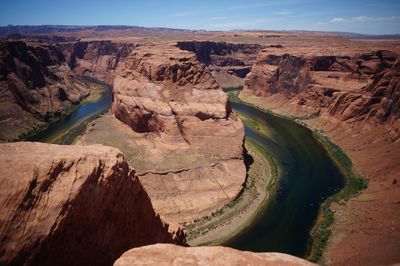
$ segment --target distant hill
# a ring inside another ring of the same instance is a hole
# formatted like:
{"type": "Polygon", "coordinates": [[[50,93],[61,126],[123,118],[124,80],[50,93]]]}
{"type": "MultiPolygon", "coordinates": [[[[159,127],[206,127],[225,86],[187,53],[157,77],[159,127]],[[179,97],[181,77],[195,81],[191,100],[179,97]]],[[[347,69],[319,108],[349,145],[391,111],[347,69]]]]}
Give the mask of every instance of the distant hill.
{"type": "Polygon", "coordinates": [[[308,34],[312,33],[317,34],[324,34],[340,36],[350,39],[400,39],[400,34],[375,35],[369,34],[364,34],[348,32],[334,32],[316,31],[296,30],[292,30],[294,31],[289,31],[287,32],[301,33],[308,34]]]}
{"type": "MultiPolygon", "coordinates": [[[[3,37],[11,35],[20,34],[24,35],[49,34],[77,33],[82,32],[98,32],[98,33],[107,31],[118,32],[123,32],[129,35],[129,33],[150,32],[156,33],[163,32],[183,33],[188,32],[197,33],[201,32],[206,33],[209,31],[203,30],[195,30],[177,29],[158,27],[150,28],[137,26],[115,25],[79,26],[81,25],[36,25],[32,26],[28,25],[10,25],[6,26],[0,26],[0,36],[3,37]]],[[[266,32],[283,32],[301,34],[322,34],[342,36],[349,39],[400,39],[400,34],[390,35],[373,35],[345,32],[334,32],[312,31],[301,30],[281,31],[265,30],[266,32]]],[[[236,30],[244,32],[253,30],[236,30]]],[[[259,32],[263,32],[263,30],[256,30],[259,32]]]]}
{"type": "Polygon", "coordinates": [[[167,30],[172,31],[182,32],[187,30],[177,29],[161,28],[148,28],[136,26],[112,25],[85,26],[81,26],[57,25],[36,25],[32,26],[28,25],[10,25],[6,26],[0,26],[0,36],[6,36],[12,34],[21,34],[25,35],[34,34],[42,34],[65,33],[73,33],[85,31],[105,31],[112,30],[116,31],[125,30],[142,30],[163,31],[167,30]]]}

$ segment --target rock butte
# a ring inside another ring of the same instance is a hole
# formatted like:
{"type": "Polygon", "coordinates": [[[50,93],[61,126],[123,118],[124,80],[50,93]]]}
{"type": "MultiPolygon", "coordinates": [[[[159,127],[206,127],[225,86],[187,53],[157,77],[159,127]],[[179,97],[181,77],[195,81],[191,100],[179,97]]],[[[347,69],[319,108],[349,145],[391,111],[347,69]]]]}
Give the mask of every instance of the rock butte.
{"type": "Polygon", "coordinates": [[[134,50],[126,59],[114,81],[112,113],[119,121],[111,117],[99,118],[81,139],[80,143],[102,143],[120,148],[126,155],[130,163],[138,172],[141,181],[149,195],[157,212],[171,222],[185,222],[204,216],[221,207],[235,198],[241,190],[245,180],[246,172],[243,157],[244,130],[241,122],[231,110],[227,96],[220,88],[208,70],[198,61],[193,53],[181,50],[172,43],[136,45],[134,50]],[[106,135],[112,127],[113,136],[106,135]],[[115,139],[116,134],[122,136],[115,139]]]}
{"type": "Polygon", "coordinates": [[[231,248],[223,247],[182,247],[170,244],[157,244],[153,245],[132,249],[124,253],[114,264],[114,266],[147,265],[264,265],[266,266],[273,265],[302,266],[315,265],[303,259],[280,253],[259,253],[240,251],[231,248]]]}
{"type": "Polygon", "coordinates": [[[168,232],[168,227],[153,210],[150,199],[142,186],[133,169],[129,167],[124,157],[117,149],[100,145],[84,146],[65,146],[37,143],[22,142],[9,144],[0,144],[0,221],[0,264],[5,265],[78,265],[109,265],[125,251],[130,248],[159,242],[185,243],[184,235],[180,230],[168,232]]]}

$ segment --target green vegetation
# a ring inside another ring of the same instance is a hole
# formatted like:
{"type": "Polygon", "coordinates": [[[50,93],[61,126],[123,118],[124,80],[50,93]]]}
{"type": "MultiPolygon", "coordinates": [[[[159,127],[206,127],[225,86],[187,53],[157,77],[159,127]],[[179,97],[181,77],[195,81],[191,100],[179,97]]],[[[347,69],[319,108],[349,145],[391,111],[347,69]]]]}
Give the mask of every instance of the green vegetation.
{"type": "Polygon", "coordinates": [[[227,92],[235,91],[239,91],[243,89],[243,86],[239,86],[235,87],[226,87],[222,88],[223,91],[229,93],[227,92]]]}
{"type": "Polygon", "coordinates": [[[79,76],[79,80],[91,86],[90,94],[79,103],[77,104],[70,104],[66,109],[59,113],[53,115],[53,116],[49,117],[47,121],[37,121],[37,124],[28,131],[20,134],[14,139],[11,141],[20,141],[32,139],[34,137],[38,134],[48,129],[52,125],[58,122],[74,113],[82,104],[89,102],[94,102],[98,101],[101,97],[101,95],[105,92],[105,88],[109,86],[107,84],[90,77],[83,76],[79,76]]]}
{"type": "Polygon", "coordinates": [[[80,104],[71,104],[68,108],[60,113],[55,115],[55,116],[49,118],[49,120],[45,122],[40,122],[34,127],[29,130],[29,131],[21,133],[14,139],[12,140],[13,142],[27,140],[39,133],[45,130],[51,125],[70,115],[79,108],[80,104]]]}
{"type": "Polygon", "coordinates": [[[311,232],[312,241],[310,247],[310,252],[308,256],[309,261],[318,262],[322,259],[323,252],[331,235],[331,231],[330,227],[334,221],[334,215],[330,208],[331,204],[335,202],[339,204],[343,204],[352,197],[359,195],[361,191],[367,187],[367,181],[354,171],[352,162],[348,156],[343,152],[341,148],[330,141],[328,137],[317,131],[313,131],[313,135],[320,143],[334,161],[345,177],[345,183],[343,189],[326,200],[320,207],[320,218],[311,232]]]}
{"type": "Polygon", "coordinates": [[[247,115],[243,113],[237,111],[235,112],[238,116],[244,123],[245,124],[250,128],[254,130],[259,131],[261,130],[261,126],[255,121],[252,119],[247,115]]]}

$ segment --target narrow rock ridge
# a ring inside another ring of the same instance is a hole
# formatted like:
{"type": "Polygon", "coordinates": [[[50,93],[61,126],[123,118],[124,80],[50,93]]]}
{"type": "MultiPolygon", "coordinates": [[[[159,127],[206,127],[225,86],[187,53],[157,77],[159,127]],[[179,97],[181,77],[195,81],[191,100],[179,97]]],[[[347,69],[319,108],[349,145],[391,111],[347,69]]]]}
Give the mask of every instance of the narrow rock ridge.
{"type": "Polygon", "coordinates": [[[176,226],[170,229],[154,211],[150,200],[133,169],[129,167],[124,157],[117,149],[100,145],[84,146],[65,146],[24,142],[8,144],[0,144],[0,207],[2,211],[0,215],[0,264],[11,265],[54,265],[55,261],[59,265],[110,265],[125,251],[134,247],[162,242],[185,244],[185,234],[176,226]]]}
{"type": "Polygon", "coordinates": [[[53,45],[43,44],[30,44],[19,41],[12,42],[2,41],[0,47],[0,141],[7,141],[16,139],[31,132],[37,128],[43,126],[45,122],[66,110],[73,104],[79,103],[83,98],[89,94],[89,87],[78,79],[66,64],[64,57],[60,49],[53,45]]]}
{"type": "Polygon", "coordinates": [[[258,265],[273,266],[277,265],[296,266],[306,266],[315,265],[303,259],[289,255],[280,253],[259,253],[235,250],[235,249],[224,247],[181,247],[170,244],[158,244],[132,249],[124,253],[114,264],[114,266],[127,266],[148,264],[149,265],[208,265],[258,265]]]}

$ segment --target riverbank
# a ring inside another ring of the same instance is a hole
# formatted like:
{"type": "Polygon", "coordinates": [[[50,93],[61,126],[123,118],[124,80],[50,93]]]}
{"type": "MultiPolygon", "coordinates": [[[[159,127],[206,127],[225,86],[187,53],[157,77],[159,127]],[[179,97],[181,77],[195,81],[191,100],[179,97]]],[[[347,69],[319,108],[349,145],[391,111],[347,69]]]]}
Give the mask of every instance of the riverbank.
{"type": "MultiPolygon", "coordinates": [[[[187,234],[188,243],[192,246],[219,245],[227,242],[238,234],[243,232],[246,228],[258,218],[260,213],[264,209],[273,190],[273,186],[278,178],[278,169],[276,164],[270,155],[258,144],[254,141],[247,139],[245,144],[248,154],[252,157],[252,162],[249,167],[246,182],[241,193],[236,199],[210,215],[205,216],[190,223],[184,223],[183,225],[187,234]]],[[[254,125],[260,129],[262,126],[254,125]]],[[[242,116],[241,119],[247,119],[242,116]]]]}
{"type": "Polygon", "coordinates": [[[86,128],[87,124],[111,107],[111,86],[95,79],[83,76],[79,78],[91,87],[90,94],[78,104],[73,104],[64,112],[47,123],[44,123],[41,128],[24,137],[24,140],[44,142],[48,143],[67,144],[72,144],[78,135],[83,134],[86,128]]]}
{"type": "Polygon", "coordinates": [[[306,258],[311,261],[324,263],[322,256],[328,243],[329,239],[332,234],[331,227],[334,222],[334,216],[333,212],[330,208],[331,204],[336,203],[344,204],[349,198],[359,195],[361,191],[367,187],[367,182],[353,168],[352,162],[340,147],[331,142],[328,136],[326,136],[322,130],[317,128],[311,127],[306,121],[311,119],[315,119],[317,117],[312,114],[308,115],[303,112],[300,117],[289,113],[289,112],[282,114],[275,112],[263,105],[262,99],[255,96],[244,93],[241,91],[238,95],[238,99],[248,104],[250,104],[265,111],[284,118],[292,120],[300,125],[308,128],[312,131],[314,136],[336,164],[345,177],[345,186],[337,193],[328,198],[321,204],[318,218],[311,231],[311,239],[308,254],[306,258]]]}
{"type": "Polygon", "coordinates": [[[308,259],[315,260],[322,256],[324,263],[335,265],[348,264],[361,265],[388,264],[398,262],[400,258],[398,244],[400,239],[399,224],[400,213],[396,206],[400,201],[399,185],[397,181],[400,168],[398,161],[400,157],[400,142],[397,134],[387,127],[365,123],[357,123],[351,124],[313,115],[306,110],[298,111],[283,102],[277,104],[249,94],[241,93],[239,98],[244,101],[283,117],[288,117],[313,130],[314,134],[338,165],[347,178],[346,186],[343,190],[326,201],[321,207],[319,219],[312,232],[314,240],[312,251],[308,259]],[[366,185],[368,180],[368,187],[362,190],[366,185]],[[358,178],[363,175],[362,181],[358,178]]]}

